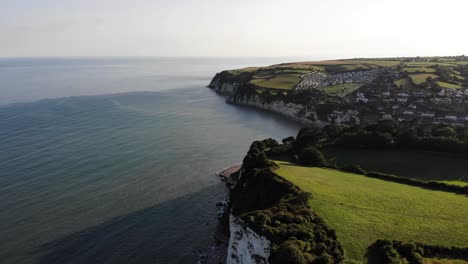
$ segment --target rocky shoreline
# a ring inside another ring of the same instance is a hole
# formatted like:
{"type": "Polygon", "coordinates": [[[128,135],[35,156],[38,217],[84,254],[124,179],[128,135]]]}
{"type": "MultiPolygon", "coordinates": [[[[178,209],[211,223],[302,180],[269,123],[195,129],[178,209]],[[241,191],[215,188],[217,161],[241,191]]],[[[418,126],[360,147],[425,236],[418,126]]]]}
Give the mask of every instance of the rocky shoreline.
{"type": "MultiPolygon", "coordinates": [[[[216,229],[213,235],[214,241],[208,248],[199,252],[196,262],[198,264],[225,264],[227,259],[228,248],[230,236],[229,225],[229,200],[225,199],[216,203],[218,222],[216,229]]],[[[217,176],[225,183],[228,191],[234,186],[238,179],[238,174],[243,164],[237,164],[224,169],[215,174],[217,176]]]]}

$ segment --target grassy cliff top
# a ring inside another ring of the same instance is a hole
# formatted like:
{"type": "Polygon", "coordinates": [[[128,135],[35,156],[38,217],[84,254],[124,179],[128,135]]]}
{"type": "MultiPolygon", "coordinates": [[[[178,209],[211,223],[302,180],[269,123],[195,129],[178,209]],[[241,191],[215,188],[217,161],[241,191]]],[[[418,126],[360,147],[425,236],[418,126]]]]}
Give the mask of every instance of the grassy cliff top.
{"type": "Polygon", "coordinates": [[[468,205],[468,197],[441,191],[434,191],[382,180],[369,178],[359,175],[324,168],[298,166],[290,163],[278,161],[280,168],[274,172],[313,195],[310,205],[326,222],[330,227],[336,230],[338,238],[344,246],[347,258],[363,260],[367,247],[377,239],[389,239],[405,241],[411,241],[449,246],[468,247],[468,205]]]}

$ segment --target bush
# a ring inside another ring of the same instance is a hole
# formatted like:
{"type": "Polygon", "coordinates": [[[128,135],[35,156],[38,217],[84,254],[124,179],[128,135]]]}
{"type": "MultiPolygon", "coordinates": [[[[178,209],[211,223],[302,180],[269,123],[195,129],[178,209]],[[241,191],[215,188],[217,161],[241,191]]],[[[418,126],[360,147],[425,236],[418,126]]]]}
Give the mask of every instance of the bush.
{"type": "Polygon", "coordinates": [[[296,151],[299,152],[305,148],[310,146],[314,146],[319,142],[322,137],[322,130],[319,128],[304,128],[299,131],[295,141],[293,142],[293,146],[296,151]]]}
{"type": "Polygon", "coordinates": [[[446,126],[446,127],[435,128],[432,132],[433,136],[438,137],[456,137],[457,135],[456,131],[451,127],[446,126]]]}
{"type": "Polygon", "coordinates": [[[407,243],[399,241],[382,240],[378,240],[368,247],[367,251],[368,263],[377,263],[388,264],[399,263],[424,264],[424,258],[438,258],[457,259],[468,260],[468,248],[448,247],[442,246],[426,245],[419,243],[407,243]]]}
{"type": "Polygon", "coordinates": [[[339,146],[350,147],[360,147],[381,148],[390,148],[393,144],[393,139],[391,135],[387,133],[375,132],[361,131],[354,133],[346,133],[341,136],[336,140],[335,144],[339,146]]]}
{"type": "Polygon", "coordinates": [[[265,151],[266,155],[271,158],[286,157],[291,158],[289,157],[293,154],[293,150],[292,145],[288,144],[287,145],[283,145],[276,147],[271,148],[265,151]]]}
{"type": "Polygon", "coordinates": [[[327,162],[322,152],[316,148],[314,147],[309,147],[305,149],[304,149],[299,156],[299,162],[305,165],[314,166],[318,166],[322,167],[327,165],[327,162]]]}
{"type": "Polygon", "coordinates": [[[410,178],[381,173],[375,172],[369,172],[365,175],[368,177],[380,179],[394,182],[401,183],[413,186],[416,186],[433,190],[438,190],[460,194],[464,194],[468,195],[468,186],[463,186],[453,185],[441,182],[433,181],[424,181],[412,178],[410,178]]]}
{"type": "Polygon", "coordinates": [[[285,144],[290,144],[296,139],[292,136],[282,139],[282,143],[285,144]]]}

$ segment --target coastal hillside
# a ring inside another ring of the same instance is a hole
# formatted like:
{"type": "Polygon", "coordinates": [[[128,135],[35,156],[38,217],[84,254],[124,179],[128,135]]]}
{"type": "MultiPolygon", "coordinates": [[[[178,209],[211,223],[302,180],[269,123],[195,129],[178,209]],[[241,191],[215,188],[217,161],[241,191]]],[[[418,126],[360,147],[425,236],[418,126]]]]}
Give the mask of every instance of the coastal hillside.
{"type": "Polygon", "coordinates": [[[363,169],[359,163],[345,162],[332,154],[344,151],[374,151],[374,155],[389,157],[386,162],[391,164],[398,157],[398,153],[414,154],[430,170],[439,167],[438,163],[430,162],[435,155],[461,165],[468,155],[468,142],[463,136],[465,128],[456,128],[446,125],[442,130],[456,132],[451,135],[440,133],[441,126],[421,124],[410,126],[380,120],[376,125],[357,126],[329,125],[322,128],[303,128],[296,136],[283,139],[281,143],[271,139],[253,142],[243,162],[237,183],[231,191],[229,217],[230,234],[227,263],[357,263],[382,264],[405,263],[415,264],[432,263],[468,263],[468,221],[468,179],[466,170],[457,174],[433,174],[426,178],[419,175],[412,177],[409,170],[404,174],[388,174],[385,166],[376,166],[371,170],[363,169]],[[416,134],[424,127],[429,134],[416,134]]]}
{"type": "Polygon", "coordinates": [[[280,113],[305,123],[323,126],[330,123],[351,125],[363,123],[374,123],[380,120],[392,120],[408,122],[419,120],[430,123],[445,123],[455,126],[464,126],[468,124],[468,115],[465,110],[468,105],[468,59],[464,56],[455,57],[424,57],[373,59],[353,59],[315,62],[302,62],[278,64],[265,67],[253,67],[219,72],[208,86],[221,94],[227,95],[229,103],[249,105],[259,108],[280,113]]]}

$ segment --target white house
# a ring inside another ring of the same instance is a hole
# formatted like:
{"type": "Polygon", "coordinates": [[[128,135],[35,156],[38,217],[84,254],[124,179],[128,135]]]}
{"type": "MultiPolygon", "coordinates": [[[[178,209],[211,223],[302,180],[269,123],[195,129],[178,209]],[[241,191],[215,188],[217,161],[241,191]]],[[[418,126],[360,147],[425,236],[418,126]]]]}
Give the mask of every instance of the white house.
{"type": "Polygon", "coordinates": [[[456,121],[458,119],[457,116],[451,116],[447,115],[443,118],[446,120],[456,121]]]}
{"type": "Polygon", "coordinates": [[[423,113],[422,112],[421,117],[427,117],[431,118],[435,117],[435,114],[433,113],[423,113]]]}

